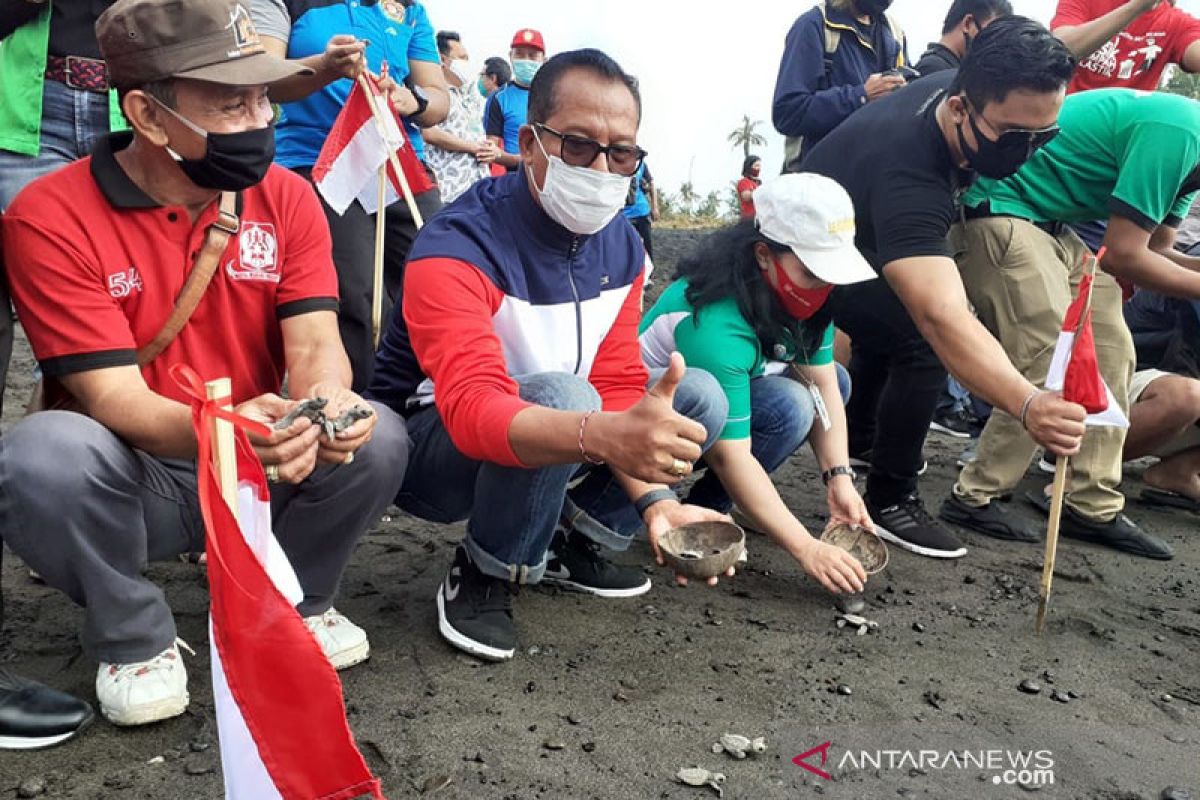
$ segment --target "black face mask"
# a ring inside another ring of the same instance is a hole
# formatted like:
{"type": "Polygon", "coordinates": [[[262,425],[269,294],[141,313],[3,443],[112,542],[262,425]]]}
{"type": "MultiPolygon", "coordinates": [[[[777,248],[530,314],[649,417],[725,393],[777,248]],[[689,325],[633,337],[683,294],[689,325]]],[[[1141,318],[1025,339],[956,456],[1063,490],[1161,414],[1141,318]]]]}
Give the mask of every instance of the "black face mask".
{"type": "Polygon", "coordinates": [[[206,153],[202,159],[180,159],[176,162],[190,180],[199,187],[222,191],[241,191],[262,182],[274,158],[275,152],[275,128],[273,123],[264,128],[232,133],[206,133],[206,153]]]}
{"type": "Polygon", "coordinates": [[[967,113],[978,148],[973,150],[968,147],[960,121],[956,126],[960,146],[972,170],[984,177],[1000,180],[1014,175],[1031,156],[1035,149],[1029,138],[1016,139],[1009,143],[1003,143],[989,139],[983,133],[976,122],[973,114],[967,113]]]}
{"type": "Polygon", "coordinates": [[[883,14],[892,5],[892,0],[857,0],[856,4],[863,13],[869,15],[874,18],[883,14]]]}

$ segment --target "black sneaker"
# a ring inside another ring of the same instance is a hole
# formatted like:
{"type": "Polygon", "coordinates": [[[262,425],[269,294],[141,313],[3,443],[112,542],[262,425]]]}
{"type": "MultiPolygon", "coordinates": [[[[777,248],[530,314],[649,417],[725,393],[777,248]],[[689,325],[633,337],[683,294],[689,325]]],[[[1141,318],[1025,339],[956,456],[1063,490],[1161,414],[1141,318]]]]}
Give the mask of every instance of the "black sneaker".
{"type": "Polygon", "coordinates": [[[1023,542],[1042,542],[1042,536],[1032,523],[1009,509],[1008,505],[997,500],[980,507],[973,507],[965,503],[956,495],[951,493],[944,502],[939,512],[939,517],[943,520],[998,539],[1023,542]]]}
{"type": "Polygon", "coordinates": [[[651,588],[651,582],[641,570],[614,564],[600,555],[600,546],[575,530],[566,535],[560,527],[555,533],[549,549],[547,566],[542,581],[548,584],[603,597],[614,598],[632,597],[644,594],[651,588]]]}
{"type": "Polygon", "coordinates": [[[476,657],[493,661],[512,659],[517,639],[512,610],[512,598],[516,590],[510,582],[483,574],[470,560],[464,548],[460,545],[456,549],[454,562],[446,577],[439,587],[436,600],[439,620],[439,630],[443,638],[454,646],[476,657]]]}
{"type": "MultiPolygon", "coordinates": [[[[1101,522],[1088,519],[1064,503],[1059,532],[1065,537],[1109,547],[1136,555],[1159,560],[1171,560],[1174,556],[1173,549],[1162,539],[1144,532],[1124,514],[1118,513],[1113,520],[1101,522]]],[[[1048,515],[1052,501],[1042,493],[1026,492],[1026,501],[1048,515]]]]}
{"type": "Polygon", "coordinates": [[[972,415],[959,407],[947,412],[938,412],[932,420],[929,427],[931,431],[941,433],[958,438],[971,438],[974,428],[972,415]]]}
{"type": "Polygon", "coordinates": [[[41,749],[61,743],[71,738],[87,727],[94,720],[94,713],[89,704],[72,696],[14,674],[4,669],[0,669],[0,749],[9,750],[41,749]]]}
{"type": "Polygon", "coordinates": [[[869,513],[876,526],[876,532],[880,537],[916,554],[937,558],[956,558],[964,556],[968,549],[934,518],[925,508],[920,498],[915,494],[907,497],[898,504],[880,509],[867,497],[865,501],[869,513]]]}

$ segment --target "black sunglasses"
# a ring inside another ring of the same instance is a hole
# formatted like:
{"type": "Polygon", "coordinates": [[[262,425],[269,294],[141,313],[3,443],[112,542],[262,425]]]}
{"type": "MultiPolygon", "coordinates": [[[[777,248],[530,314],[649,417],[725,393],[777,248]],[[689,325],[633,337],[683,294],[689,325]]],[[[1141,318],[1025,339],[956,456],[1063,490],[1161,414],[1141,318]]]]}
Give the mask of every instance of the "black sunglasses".
{"type": "Polygon", "coordinates": [[[590,138],[572,134],[564,134],[542,123],[533,123],[535,127],[558,137],[562,141],[561,158],[567,165],[579,167],[589,167],[601,153],[606,155],[610,172],[624,176],[631,176],[636,173],[647,155],[646,151],[639,147],[626,145],[604,145],[590,138]]]}
{"type": "Polygon", "coordinates": [[[1047,144],[1060,133],[1060,127],[1056,124],[1040,129],[1008,129],[993,140],[983,134],[976,121],[976,116],[984,119],[992,130],[997,130],[996,126],[982,117],[982,112],[976,112],[968,107],[968,117],[971,123],[974,134],[978,137],[987,138],[995,143],[998,148],[1009,150],[1021,150],[1031,153],[1047,144]]]}

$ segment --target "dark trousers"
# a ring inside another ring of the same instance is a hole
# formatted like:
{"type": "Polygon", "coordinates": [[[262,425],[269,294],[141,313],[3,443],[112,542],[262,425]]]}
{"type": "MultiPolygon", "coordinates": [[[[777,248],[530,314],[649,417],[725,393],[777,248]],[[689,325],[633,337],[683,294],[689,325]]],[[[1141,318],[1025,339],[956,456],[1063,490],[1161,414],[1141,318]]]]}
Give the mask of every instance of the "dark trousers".
{"type": "Polygon", "coordinates": [[[648,256],[653,260],[652,245],[652,225],[650,216],[643,216],[629,219],[628,220],[638,233],[644,244],[648,256]]]}
{"type": "MultiPolygon", "coordinates": [[[[205,536],[198,503],[195,462],[157,458],[133,448],[90,417],[70,412],[50,411],[29,415],[0,440],[0,538],[34,571],[85,609],[81,638],[84,652],[110,664],[145,660],[167,648],[177,635],[173,618],[162,590],[143,575],[146,563],[204,549],[205,536]]],[[[373,404],[379,419],[372,437],[349,465],[320,465],[301,485],[276,484],[271,487],[272,525],[306,595],[296,609],[305,617],[322,613],[332,605],[344,569],[360,536],[377,520],[403,481],[408,455],[408,439],[403,420],[381,404],[373,404]]]]}
{"type": "MultiPolygon", "coordinates": [[[[351,203],[343,215],[338,215],[322,199],[321,203],[331,231],[333,259],[337,270],[339,287],[339,330],[353,371],[352,389],[357,393],[365,391],[372,377],[375,351],[372,329],[372,301],[374,265],[375,215],[366,213],[357,202],[351,203]]],[[[385,295],[381,320],[386,324],[393,304],[399,301],[407,256],[418,231],[405,201],[401,199],[387,207],[385,214],[384,281],[385,295]]],[[[417,206],[426,221],[442,207],[439,191],[435,189],[417,196],[417,206]]],[[[297,168],[296,172],[311,180],[311,168],[297,168]]]]}
{"type": "Polygon", "coordinates": [[[851,454],[870,452],[871,468],[868,475],[867,494],[877,507],[891,506],[917,490],[917,474],[922,464],[922,448],[940,394],[948,374],[889,285],[883,278],[835,290],[835,324],[852,338],[852,357],[849,371],[854,391],[847,406],[851,454]]]}

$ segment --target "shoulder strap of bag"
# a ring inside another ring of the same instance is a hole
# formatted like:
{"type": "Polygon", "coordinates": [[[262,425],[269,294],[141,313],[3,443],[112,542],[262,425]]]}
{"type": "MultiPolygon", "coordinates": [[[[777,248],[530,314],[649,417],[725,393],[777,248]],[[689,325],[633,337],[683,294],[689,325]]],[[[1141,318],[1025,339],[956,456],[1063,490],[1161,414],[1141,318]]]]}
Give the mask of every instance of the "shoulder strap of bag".
{"type": "Polygon", "coordinates": [[[905,46],[905,35],[897,19],[885,11],[883,15],[897,45],[897,51],[895,67],[905,66],[905,60],[904,56],[905,46]]]}
{"type": "Polygon", "coordinates": [[[824,52],[823,56],[825,89],[831,86],[835,54],[839,46],[842,32],[830,25],[825,5],[821,5],[820,10],[822,18],[822,25],[824,36],[824,52]]]}
{"type": "Polygon", "coordinates": [[[230,238],[239,231],[240,221],[237,212],[237,193],[224,191],[221,195],[217,218],[208,228],[203,246],[176,300],[172,312],[154,339],[137,351],[137,363],[140,368],[151,362],[167,348],[185,326],[198,305],[212,279],[230,238]]]}

